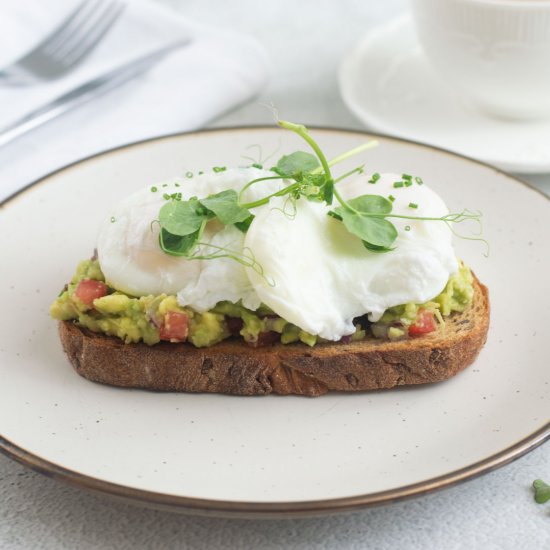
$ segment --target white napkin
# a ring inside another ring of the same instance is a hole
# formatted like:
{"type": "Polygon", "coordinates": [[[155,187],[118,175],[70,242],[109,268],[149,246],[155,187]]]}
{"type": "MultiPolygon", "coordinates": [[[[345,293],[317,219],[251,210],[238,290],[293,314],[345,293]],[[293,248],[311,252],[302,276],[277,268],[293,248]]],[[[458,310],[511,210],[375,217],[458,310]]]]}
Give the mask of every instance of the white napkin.
{"type": "MultiPolygon", "coordinates": [[[[146,73],[125,84],[116,90],[99,97],[7,145],[0,148],[0,201],[25,185],[54,170],[78,159],[115,146],[163,134],[195,129],[224,112],[255,97],[267,79],[267,61],[264,51],[254,40],[223,29],[214,29],[188,20],[176,13],[146,0],[132,0],[101,43],[80,67],[61,79],[27,87],[10,87],[0,84],[0,128],[5,126],[34,108],[112,67],[187,36],[191,37],[192,43],[170,54],[146,73]]],[[[23,54],[57,25],[77,3],[73,0],[46,2],[39,0],[19,0],[15,2],[0,2],[0,68],[23,54]]]]}

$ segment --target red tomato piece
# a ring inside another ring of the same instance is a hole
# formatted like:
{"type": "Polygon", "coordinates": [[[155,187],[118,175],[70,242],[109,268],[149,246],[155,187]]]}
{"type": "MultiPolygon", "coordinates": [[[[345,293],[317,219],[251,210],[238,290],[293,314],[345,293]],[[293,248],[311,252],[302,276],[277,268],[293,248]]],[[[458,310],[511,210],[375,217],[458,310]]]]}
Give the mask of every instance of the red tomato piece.
{"type": "Polygon", "coordinates": [[[74,294],[84,305],[92,306],[94,300],[107,295],[108,289],[107,285],[103,282],[91,279],[84,279],[79,282],[74,294]]]}
{"type": "Polygon", "coordinates": [[[164,315],[164,323],[160,329],[160,338],[163,340],[167,340],[173,342],[182,342],[186,340],[188,333],[188,316],[184,313],[169,311],[164,315]]]}
{"type": "Polygon", "coordinates": [[[434,314],[433,312],[423,309],[419,309],[415,322],[409,327],[408,332],[409,336],[416,337],[435,331],[437,327],[434,314]]]}

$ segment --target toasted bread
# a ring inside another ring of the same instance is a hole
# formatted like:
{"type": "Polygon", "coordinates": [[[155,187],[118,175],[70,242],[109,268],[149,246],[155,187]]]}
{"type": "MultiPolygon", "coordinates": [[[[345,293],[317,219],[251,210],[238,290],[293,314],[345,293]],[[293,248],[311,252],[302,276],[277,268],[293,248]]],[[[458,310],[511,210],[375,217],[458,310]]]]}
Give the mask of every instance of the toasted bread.
{"type": "Polygon", "coordinates": [[[320,344],[310,347],[302,343],[253,348],[237,340],[228,340],[207,348],[196,348],[189,344],[160,343],[153,346],[142,344],[126,344],[116,338],[92,332],[69,321],[59,322],[59,332],[64,349],[77,372],[88,380],[116,386],[180,392],[205,392],[244,395],[289,394],[318,396],[330,391],[362,391],[436,382],[452,377],[474,361],[486,340],[488,330],[490,308],[487,288],[475,278],[473,302],[465,311],[447,317],[444,329],[417,338],[397,341],[382,340],[370,337],[364,340],[348,343],[320,344]]]}

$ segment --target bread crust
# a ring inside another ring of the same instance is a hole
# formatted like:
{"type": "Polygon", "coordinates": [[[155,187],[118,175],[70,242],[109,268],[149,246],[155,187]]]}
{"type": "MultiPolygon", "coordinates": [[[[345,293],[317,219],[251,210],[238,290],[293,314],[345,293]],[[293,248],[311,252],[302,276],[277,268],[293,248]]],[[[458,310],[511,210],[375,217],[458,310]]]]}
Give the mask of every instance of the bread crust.
{"type": "Polygon", "coordinates": [[[89,380],[115,386],[167,391],[220,393],[249,396],[270,394],[318,396],[330,391],[350,392],[390,388],[398,386],[431,383],[450,378],[473,362],[486,341],[489,323],[490,308],[487,288],[475,278],[473,303],[462,313],[456,313],[447,318],[444,332],[431,333],[418,338],[392,342],[373,338],[349,343],[321,344],[311,347],[301,343],[253,348],[238,340],[228,340],[208,348],[196,348],[190,344],[159,343],[153,346],[142,344],[126,344],[116,338],[92,332],[69,321],[59,322],[59,333],[63,347],[76,371],[89,380]]]}

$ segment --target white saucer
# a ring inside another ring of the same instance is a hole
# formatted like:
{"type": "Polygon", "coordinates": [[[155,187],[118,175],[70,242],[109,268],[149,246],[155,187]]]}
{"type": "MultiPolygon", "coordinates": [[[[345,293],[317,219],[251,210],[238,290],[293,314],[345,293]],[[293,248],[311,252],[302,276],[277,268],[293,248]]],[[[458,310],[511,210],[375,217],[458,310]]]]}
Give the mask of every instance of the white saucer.
{"type": "Polygon", "coordinates": [[[406,15],[368,33],[354,51],[346,57],[341,67],[339,78],[341,94],[345,103],[370,129],[437,146],[489,163],[509,171],[527,173],[550,172],[550,120],[523,122],[495,119],[477,111],[456,95],[435,73],[422,53],[411,17],[406,15]]]}

